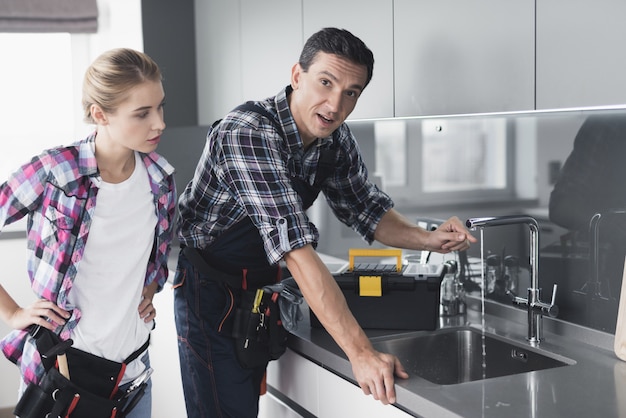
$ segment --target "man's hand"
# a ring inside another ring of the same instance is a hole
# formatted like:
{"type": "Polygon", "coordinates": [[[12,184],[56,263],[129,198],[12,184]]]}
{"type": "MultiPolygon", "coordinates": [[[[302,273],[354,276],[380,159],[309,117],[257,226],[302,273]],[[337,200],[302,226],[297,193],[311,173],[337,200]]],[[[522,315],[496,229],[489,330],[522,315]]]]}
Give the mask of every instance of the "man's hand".
{"type": "Polygon", "coordinates": [[[453,216],[443,223],[434,231],[430,235],[427,241],[427,246],[433,251],[444,253],[467,250],[470,246],[471,243],[476,243],[477,239],[472,235],[469,232],[457,216],[453,216]]]}
{"type": "Polygon", "coordinates": [[[373,398],[385,404],[395,403],[396,399],[394,383],[394,375],[404,379],[409,378],[408,374],[401,364],[398,358],[390,354],[382,353],[373,350],[369,350],[358,356],[358,358],[350,359],[352,365],[353,373],[364,394],[373,396],[373,398]]]}
{"type": "Polygon", "coordinates": [[[374,350],[368,338],[348,308],[345,298],[332,275],[314,250],[310,244],[301,248],[290,251],[285,257],[287,265],[308,304],[328,332],[346,354],[351,364],[355,378],[365,394],[370,394],[376,399],[386,404],[395,402],[394,374],[406,379],[408,375],[396,357],[392,355],[378,352],[374,350]]]}
{"type": "Polygon", "coordinates": [[[471,243],[477,242],[476,238],[472,236],[458,217],[454,216],[450,218],[443,223],[434,231],[428,231],[409,221],[406,217],[402,215],[394,209],[390,209],[381,219],[376,229],[374,238],[378,241],[388,246],[406,249],[432,251],[445,254],[454,251],[460,251],[467,250],[471,243]]]}

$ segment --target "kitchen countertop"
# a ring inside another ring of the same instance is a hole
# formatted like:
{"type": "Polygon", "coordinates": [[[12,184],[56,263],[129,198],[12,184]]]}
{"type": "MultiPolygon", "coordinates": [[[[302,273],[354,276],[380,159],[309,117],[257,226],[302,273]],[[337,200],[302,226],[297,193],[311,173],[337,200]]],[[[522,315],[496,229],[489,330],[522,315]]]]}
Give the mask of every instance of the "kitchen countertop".
{"type": "MultiPolygon", "coordinates": [[[[544,339],[536,349],[565,357],[576,362],[562,367],[451,385],[437,385],[415,375],[406,380],[396,379],[397,407],[413,415],[428,417],[556,417],[587,416],[610,417],[626,416],[626,397],[617,395],[626,393],[626,364],[618,359],[612,351],[614,335],[582,327],[556,319],[543,317],[544,339]]],[[[456,323],[440,326],[470,326],[514,340],[530,346],[526,339],[526,310],[485,300],[484,326],[481,312],[481,302],[479,298],[468,296],[468,314],[455,318],[456,323]]],[[[351,367],[345,356],[326,331],[309,327],[308,307],[303,308],[304,320],[290,338],[289,345],[292,350],[353,383],[351,367]]],[[[396,334],[409,335],[428,331],[400,331],[366,330],[367,335],[374,341],[396,334]]]]}

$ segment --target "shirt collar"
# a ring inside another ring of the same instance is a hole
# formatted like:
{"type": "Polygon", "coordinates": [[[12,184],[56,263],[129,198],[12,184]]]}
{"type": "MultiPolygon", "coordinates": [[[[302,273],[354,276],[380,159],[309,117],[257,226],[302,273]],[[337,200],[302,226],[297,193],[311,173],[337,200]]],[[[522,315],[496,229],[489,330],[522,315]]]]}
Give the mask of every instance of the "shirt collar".
{"type": "MultiPolygon", "coordinates": [[[[304,150],[303,143],[300,137],[297,126],[290,110],[288,102],[288,97],[293,91],[293,89],[289,84],[275,96],[275,103],[279,116],[281,124],[283,125],[287,140],[287,144],[290,154],[303,154],[304,150]]],[[[321,147],[326,144],[333,144],[333,135],[329,136],[321,139],[317,139],[313,146],[321,147]]]]}
{"type": "MultiPolygon", "coordinates": [[[[95,146],[96,130],[85,139],[78,144],[79,150],[79,173],[84,176],[95,177],[99,175],[95,153],[95,146]]],[[[166,177],[173,174],[175,170],[173,166],[162,156],[155,152],[151,152],[148,154],[140,153],[142,160],[146,166],[151,177],[160,182],[166,177]]]]}
{"type": "Polygon", "coordinates": [[[95,145],[96,131],[94,131],[84,140],[78,143],[79,151],[79,173],[83,176],[98,176],[98,171],[97,162],[95,156],[95,145]]]}

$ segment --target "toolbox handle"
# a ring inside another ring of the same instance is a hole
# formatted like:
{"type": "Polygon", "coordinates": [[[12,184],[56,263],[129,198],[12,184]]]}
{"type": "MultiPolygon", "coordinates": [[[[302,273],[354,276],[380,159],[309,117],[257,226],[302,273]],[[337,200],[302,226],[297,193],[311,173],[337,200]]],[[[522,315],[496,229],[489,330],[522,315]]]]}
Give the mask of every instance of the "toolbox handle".
{"type": "Polygon", "coordinates": [[[349,249],[349,270],[354,270],[354,257],[396,257],[396,271],[402,271],[402,249],[349,249]]]}

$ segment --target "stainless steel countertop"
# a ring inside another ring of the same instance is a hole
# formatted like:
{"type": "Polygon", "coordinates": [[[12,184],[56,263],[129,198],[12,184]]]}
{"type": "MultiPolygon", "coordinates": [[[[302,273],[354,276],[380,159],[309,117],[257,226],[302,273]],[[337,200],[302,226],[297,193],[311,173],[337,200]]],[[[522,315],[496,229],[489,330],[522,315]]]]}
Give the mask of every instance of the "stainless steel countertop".
{"type": "MultiPolygon", "coordinates": [[[[544,340],[537,348],[574,360],[575,364],[557,368],[452,385],[437,385],[413,375],[407,380],[396,379],[397,406],[413,415],[423,417],[565,417],[584,416],[615,417],[626,416],[626,396],[619,396],[626,393],[626,365],[613,354],[613,335],[578,326],[556,319],[544,318],[544,340]]],[[[324,330],[310,328],[308,321],[308,306],[303,309],[305,319],[290,338],[290,349],[354,383],[350,364],[344,354],[324,330]]],[[[485,301],[484,330],[526,344],[526,310],[485,301]]],[[[456,318],[454,323],[440,326],[467,325],[483,329],[480,298],[468,297],[468,312],[465,316],[456,318]]],[[[412,334],[420,331],[405,332],[374,330],[366,330],[367,335],[373,340],[395,334],[412,334]]]]}

